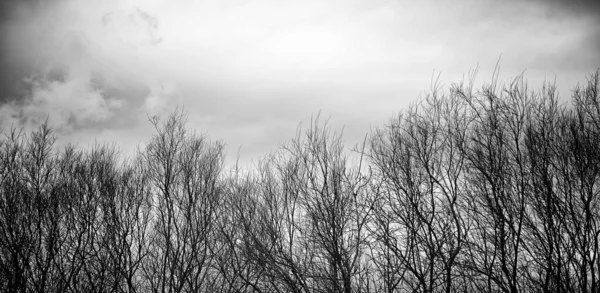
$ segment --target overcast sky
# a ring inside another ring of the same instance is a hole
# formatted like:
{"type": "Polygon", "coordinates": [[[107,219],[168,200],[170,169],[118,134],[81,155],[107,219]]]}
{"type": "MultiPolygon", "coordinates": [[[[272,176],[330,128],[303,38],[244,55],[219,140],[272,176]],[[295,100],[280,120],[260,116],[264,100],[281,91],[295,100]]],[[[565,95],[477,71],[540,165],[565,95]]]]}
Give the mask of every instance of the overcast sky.
{"type": "Polygon", "coordinates": [[[557,80],[562,97],[568,97],[574,85],[600,66],[600,13],[593,1],[466,1],[340,0],[226,0],[204,1],[180,0],[103,0],[21,1],[1,3],[0,129],[18,125],[30,129],[48,117],[61,138],[60,144],[71,142],[86,147],[95,140],[115,142],[126,153],[131,152],[138,143],[149,139],[153,133],[146,115],[166,115],[179,105],[189,113],[189,127],[214,139],[221,139],[227,143],[230,159],[239,151],[243,163],[265,154],[293,137],[299,122],[309,123],[312,113],[331,118],[329,123],[336,129],[343,127],[347,144],[357,143],[372,128],[380,125],[429,90],[434,71],[445,85],[462,80],[464,74],[479,64],[478,81],[488,81],[500,54],[500,79],[505,81],[524,71],[531,87],[539,87],[544,80],[557,80]]]}

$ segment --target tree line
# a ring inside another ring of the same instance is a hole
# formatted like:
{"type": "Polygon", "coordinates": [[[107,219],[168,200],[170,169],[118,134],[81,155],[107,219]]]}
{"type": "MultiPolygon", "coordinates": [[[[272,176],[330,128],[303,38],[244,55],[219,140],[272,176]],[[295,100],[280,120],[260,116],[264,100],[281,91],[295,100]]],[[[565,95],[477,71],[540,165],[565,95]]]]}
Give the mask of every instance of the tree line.
{"type": "Polygon", "coordinates": [[[472,79],[443,88],[437,82],[426,97],[392,117],[386,125],[371,132],[362,144],[348,150],[341,135],[318,118],[249,170],[224,168],[225,145],[186,128],[186,115],[179,110],[164,119],[150,118],[156,133],[133,157],[122,159],[113,145],[98,144],[86,150],[70,146],[54,151],[57,136],[46,123],[29,134],[15,128],[4,131],[0,143],[0,292],[425,292],[600,292],[600,69],[572,91],[570,104],[561,103],[554,85],[545,83],[540,90],[530,90],[522,76],[502,86],[495,79],[476,90],[472,79]]]}

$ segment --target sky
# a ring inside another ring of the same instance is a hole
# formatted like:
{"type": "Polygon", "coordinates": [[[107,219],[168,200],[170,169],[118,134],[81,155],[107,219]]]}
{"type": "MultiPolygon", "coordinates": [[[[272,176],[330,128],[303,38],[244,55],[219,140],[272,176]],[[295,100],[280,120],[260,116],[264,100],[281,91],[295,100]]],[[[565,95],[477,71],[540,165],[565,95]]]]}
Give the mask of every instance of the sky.
{"type": "Polygon", "coordinates": [[[477,82],[489,81],[498,62],[500,81],[508,81],[522,72],[532,88],[539,88],[544,81],[556,81],[561,97],[566,99],[575,85],[600,67],[600,5],[593,1],[522,1],[448,0],[444,1],[364,0],[238,0],[199,1],[182,0],[20,0],[0,2],[0,129],[6,130],[13,126],[31,130],[47,119],[59,136],[58,147],[70,142],[84,149],[96,142],[114,142],[125,155],[132,154],[137,146],[152,137],[153,129],[147,118],[159,114],[163,118],[177,108],[188,113],[188,127],[215,140],[223,140],[227,145],[229,163],[239,157],[241,163],[258,159],[295,136],[299,124],[308,125],[312,117],[320,114],[334,130],[341,131],[348,147],[360,142],[373,129],[382,126],[393,116],[427,93],[435,76],[446,86],[464,79],[471,69],[479,67],[477,82]]]}

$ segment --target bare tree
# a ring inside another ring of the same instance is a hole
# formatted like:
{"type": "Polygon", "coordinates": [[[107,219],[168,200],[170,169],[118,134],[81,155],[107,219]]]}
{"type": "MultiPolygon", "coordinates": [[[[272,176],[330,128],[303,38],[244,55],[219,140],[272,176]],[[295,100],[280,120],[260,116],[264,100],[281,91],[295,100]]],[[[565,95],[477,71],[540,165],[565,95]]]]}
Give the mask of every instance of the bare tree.
{"type": "Polygon", "coordinates": [[[318,117],[310,126],[303,138],[300,134],[285,149],[291,156],[293,171],[285,179],[290,181],[286,184],[293,184],[292,191],[297,194],[302,216],[299,220],[301,237],[307,242],[311,257],[309,261],[313,277],[311,281],[313,290],[333,292],[350,292],[361,290],[364,283],[362,279],[363,260],[366,256],[367,241],[366,224],[373,207],[373,202],[369,201],[368,186],[370,179],[362,170],[363,154],[359,153],[358,162],[352,165],[345,153],[340,134],[331,134],[327,124],[320,126],[318,117]]]}
{"type": "Polygon", "coordinates": [[[465,104],[453,96],[446,96],[435,83],[432,91],[425,100],[393,119],[385,129],[377,131],[371,141],[371,156],[381,187],[378,192],[380,201],[373,222],[373,234],[383,258],[388,265],[380,269],[387,284],[385,288],[389,293],[402,288],[420,292],[451,292],[455,287],[453,283],[458,277],[457,269],[459,257],[467,236],[467,221],[463,211],[465,203],[465,166],[466,158],[460,149],[466,131],[464,118],[465,104]]]}
{"type": "Polygon", "coordinates": [[[151,240],[149,254],[143,264],[144,278],[149,290],[156,292],[202,291],[213,281],[210,273],[213,257],[211,253],[211,244],[213,240],[213,219],[220,194],[219,177],[223,161],[224,148],[222,144],[209,142],[206,138],[188,132],[185,128],[185,115],[175,112],[162,125],[157,117],[150,120],[156,127],[157,133],[140,155],[149,173],[153,200],[151,240]]]}
{"type": "Polygon", "coordinates": [[[47,125],[44,124],[28,138],[14,128],[0,142],[1,165],[0,172],[1,195],[0,200],[0,266],[2,270],[0,281],[3,288],[9,292],[43,291],[47,290],[52,274],[52,263],[56,254],[57,238],[57,224],[56,219],[52,213],[58,210],[47,207],[52,205],[52,163],[50,159],[50,151],[56,139],[47,125]]]}
{"type": "Polygon", "coordinates": [[[598,71],[591,75],[585,88],[577,86],[573,95],[573,109],[565,115],[558,123],[559,140],[556,146],[557,186],[556,191],[563,200],[563,211],[565,220],[566,244],[574,250],[567,253],[569,270],[573,275],[566,278],[565,283],[579,292],[595,292],[600,290],[600,266],[598,254],[600,247],[600,126],[600,111],[600,99],[598,93],[600,75],[598,71]]]}
{"type": "Polygon", "coordinates": [[[446,92],[436,79],[429,95],[396,116],[351,152],[345,148],[341,133],[335,133],[317,117],[305,131],[300,128],[294,138],[249,170],[233,169],[228,175],[223,173],[224,145],[186,129],[186,115],[178,110],[165,119],[149,118],[157,133],[133,157],[122,160],[115,146],[99,143],[86,150],[71,145],[54,151],[55,135],[47,123],[28,135],[13,127],[0,138],[0,292],[436,292],[599,292],[600,284],[600,124],[599,69],[573,91],[571,106],[561,105],[555,85],[545,84],[540,91],[529,90],[522,76],[501,87],[494,72],[491,83],[476,91],[473,87],[476,70],[466,82],[451,85],[446,92]]]}

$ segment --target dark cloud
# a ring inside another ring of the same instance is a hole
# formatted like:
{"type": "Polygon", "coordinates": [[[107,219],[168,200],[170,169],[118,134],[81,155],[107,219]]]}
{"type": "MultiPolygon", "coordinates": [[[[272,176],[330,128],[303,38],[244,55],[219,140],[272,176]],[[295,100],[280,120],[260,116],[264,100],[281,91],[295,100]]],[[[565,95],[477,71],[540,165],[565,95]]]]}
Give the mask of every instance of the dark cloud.
{"type": "MultiPolygon", "coordinates": [[[[143,80],[133,75],[117,61],[111,61],[112,66],[108,65],[98,43],[97,35],[100,31],[71,24],[70,19],[77,20],[79,16],[73,14],[64,8],[74,3],[62,1],[0,1],[1,14],[0,27],[2,41],[0,45],[0,65],[3,69],[0,73],[0,127],[13,123],[25,127],[37,124],[49,117],[52,124],[58,132],[69,133],[87,129],[125,129],[137,126],[139,109],[144,106],[145,100],[150,93],[150,88],[143,80]]],[[[127,35],[114,36],[120,27],[129,26],[129,32],[140,33],[137,42],[155,44],[161,41],[157,33],[158,19],[140,8],[126,12],[115,9],[106,13],[98,12],[96,21],[98,26],[104,25],[106,32],[113,37],[113,42],[118,45],[127,35]]]]}
{"type": "Polygon", "coordinates": [[[0,2],[0,24],[4,24],[19,18],[26,14],[31,13],[32,9],[36,8],[41,5],[44,5],[44,2],[49,2],[51,1],[29,0],[5,0],[0,2]]]}
{"type": "Polygon", "coordinates": [[[19,96],[26,94],[27,90],[26,85],[22,82],[22,78],[32,72],[33,67],[27,64],[20,58],[16,58],[14,48],[8,46],[7,37],[7,27],[10,23],[24,14],[28,3],[30,6],[34,1],[0,1],[0,66],[2,69],[0,72],[0,106],[4,104],[15,100],[19,96]]]}
{"type": "Polygon", "coordinates": [[[573,70],[584,71],[592,67],[600,67],[600,30],[600,1],[594,0],[547,0],[543,1],[538,1],[541,7],[545,7],[546,16],[549,20],[561,22],[565,20],[578,23],[578,37],[569,39],[559,51],[557,48],[549,48],[545,52],[541,52],[535,59],[535,64],[541,67],[551,66],[553,68],[559,68],[563,70],[573,70]]]}
{"type": "Polygon", "coordinates": [[[21,100],[18,104],[14,101],[4,106],[11,110],[3,113],[8,113],[10,120],[24,127],[38,124],[50,116],[51,123],[61,134],[88,129],[127,129],[138,125],[138,117],[131,113],[136,113],[143,103],[145,97],[149,94],[149,90],[145,85],[136,83],[122,83],[118,85],[95,81],[90,82],[82,88],[70,80],[62,81],[48,79],[44,81],[32,81],[33,94],[29,99],[21,100]],[[83,91],[78,99],[73,100],[72,105],[64,104],[70,101],[61,101],[59,95],[70,92],[69,88],[74,88],[74,91],[88,90],[83,91]]]}
{"type": "Polygon", "coordinates": [[[547,4],[552,6],[559,11],[565,13],[571,13],[577,15],[596,16],[600,15],[600,1],[594,0],[544,0],[547,4]]]}
{"type": "Polygon", "coordinates": [[[27,84],[22,79],[32,73],[33,68],[21,67],[6,61],[7,60],[3,60],[0,63],[2,70],[0,73],[0,106],[7,103],[19,100],[19,98],[25,96],[29,93],[29,89],[27,84]]]}
{"type": "Polygon", "coordinates": [[[24,82],[24,78],[32,75],[36,70],[36,65],[31,60],[30,56],[25,56],[22,51],[26,51],[30,48],[19,48],[10,42],[10,31],[18,22],[35,16],[36,12],[51,4],[52,1],[30,0],[8,0],[4,1],[0,1],[0,66],[2,69],[0,72],[0,106],[10,102],[19,102],[20,97],[26,96],[30,91],[26,82],[24,82]]]}

